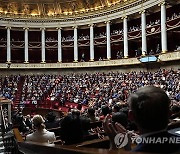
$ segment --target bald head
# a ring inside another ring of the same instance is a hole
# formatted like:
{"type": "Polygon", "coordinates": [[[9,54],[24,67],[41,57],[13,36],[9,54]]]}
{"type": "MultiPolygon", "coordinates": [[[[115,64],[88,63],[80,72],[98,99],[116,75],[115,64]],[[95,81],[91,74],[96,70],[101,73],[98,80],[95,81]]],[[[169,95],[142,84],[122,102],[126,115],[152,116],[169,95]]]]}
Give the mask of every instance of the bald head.
{"type": "Polygon", "coordinates": [[[130,110],[132,110],[132,113],[135,121],[139,128],[143,130],[156,131],[163,129],[164,129],[167,127],[168,121],[169,107],[170,101],[168,97],[164,91],[160,88],[151,86],[147,86],[147,87],[140,88],[136,93],[132,94],[131,95],[128,100],[130,106],[130,110]]]}

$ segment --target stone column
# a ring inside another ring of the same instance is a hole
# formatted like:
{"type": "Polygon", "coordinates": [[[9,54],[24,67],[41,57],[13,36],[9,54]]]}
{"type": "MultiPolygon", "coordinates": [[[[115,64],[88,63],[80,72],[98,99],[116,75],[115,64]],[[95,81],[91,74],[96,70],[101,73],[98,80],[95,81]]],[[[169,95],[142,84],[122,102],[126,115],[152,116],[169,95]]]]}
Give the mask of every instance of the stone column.
{"type": "Polygon", "coordinates": [[[41,45],[42,43],[41,48],[42,50],[41,55],[41,63],[45,63],[45,28],[41,28],[41,45]]]}
{"type": "Polygon", "coordinates": [[[123,19],[123,34],[124,48],[124,58],[128,58],[128,31],[127,20],[127,16],[125,16],[121,19],[123,19]]]}
{"type": "Polygon", "coordinates": [[[141,14],[141,28],[142,42],[142,54],[144,57],[147,53],[147,47],[146,32],[146,19],[145,10],[144,10],[140,12],[141,14]]]}
{"type": "Polygon", "coordinates": [[[110,21],[107,21],[106,24],[106,31],[107,45],[107,59],[110,60],[111,58],[111,48],[110,35],[110,21]]]}
{"type": "Polygon", "coordinates": [[[58,30],[58,62],[62,62],[62,50],[61,37],[61,28],[57,28],[58,30]]]}
{"type": "Polygon", "coordinates": [[[7,31],[7,63],[11,63],[11,48],[10,35],[10,31],[11,27],[6,27],[7,31]]]}
{"type": "Polygon", "coordinates": [[[162,53],[166,53],[167,51],[167,37],[166,22],[166,9],[165,2],[163,2],[159,5],[161,5],[161,43],[162,53]]]}
{"type": "Polygon", "coordinates": [[[94,33],[93,24],[89,25],[90,27],[90,61],[94,61],[94,33]]]}
{"type": "Polygon", "coordinates": [[[24,34],[25,46],[24,50],[25,58],[25,62],[23,63],[28,63],[29,59],[28,58],[28,29],[30,28],[24,28],[24,34]]]}
{"type": "Polygon", "coordinates": [[[74,62],[78,62],[78,41],[77,30],[77,26],[72,27],[74,28],[74,62]]]}

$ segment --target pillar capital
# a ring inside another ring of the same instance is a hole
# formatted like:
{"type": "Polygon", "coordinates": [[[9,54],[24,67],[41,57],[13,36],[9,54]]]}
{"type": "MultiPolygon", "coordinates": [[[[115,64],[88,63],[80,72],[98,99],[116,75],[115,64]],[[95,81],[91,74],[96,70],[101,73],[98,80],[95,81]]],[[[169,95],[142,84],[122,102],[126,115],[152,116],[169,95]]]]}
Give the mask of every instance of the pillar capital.
{"type": "Polygon", "coordinates": [[[107,24],[110,24],[111,22],[112,21],[108,20],[104,22],[107,24]]]}
{"type": "Polygon", "coordinates": [[[11,29],[11,27],[10,26],[6,26],[5,29],[11,29]]]}
{"type": "Polygon", "coordinates": [[[56,27],[57,30],[62,30],[62,27],[56,27]]]}
{"type": "Polygon", "coordinates": [[[143,9],[138,13],[141,14],[142,14],[146,12],[147,11],[143,9]]]}
{"type": "Polygon", "coordinates": [[[94,27],[96,25],[92,23],[93,24],[89,24],[88,27],[94,27]]]}
{"type": "Polygon", "coordinates": [[[45,30],[46,28],[45,27],[41,27],[40,30],[45,30]]]}
{"type": "Polygon", "coordinates": [[[76,29],[79,27],[76,25],[71,28],[76,29]]]}
{"type": "Polygon", "coordinates": [[[29,30],[29,28],[27,27],[23,27],[23,30],[29,30]]]}
{"type": "Polygon", "coordinates": [[[122,19],[127,19],[127,16],[125,15],[120,18],[122,19]]]}
{"type": "Polygon", "coordinates": [[[157,5],[159,6],[166,5],[166,2],[163,0],[157,5]]]}

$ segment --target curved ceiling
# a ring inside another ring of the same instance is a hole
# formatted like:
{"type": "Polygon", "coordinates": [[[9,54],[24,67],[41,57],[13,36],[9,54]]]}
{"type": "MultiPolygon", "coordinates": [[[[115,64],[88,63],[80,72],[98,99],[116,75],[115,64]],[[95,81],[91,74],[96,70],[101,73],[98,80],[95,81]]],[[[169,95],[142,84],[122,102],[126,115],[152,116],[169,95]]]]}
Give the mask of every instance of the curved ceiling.
{"type": "Polygon", "coordinates": [[[127,3],[129,3],[136,0],[0,0],[0,14],[10,15],[27,16],[38,16],[42,17],[49,16],[60,16],[64,15],[65,16],[83,14],[96,11],[102,10],[102,11],[110,7],[127,3]]]}

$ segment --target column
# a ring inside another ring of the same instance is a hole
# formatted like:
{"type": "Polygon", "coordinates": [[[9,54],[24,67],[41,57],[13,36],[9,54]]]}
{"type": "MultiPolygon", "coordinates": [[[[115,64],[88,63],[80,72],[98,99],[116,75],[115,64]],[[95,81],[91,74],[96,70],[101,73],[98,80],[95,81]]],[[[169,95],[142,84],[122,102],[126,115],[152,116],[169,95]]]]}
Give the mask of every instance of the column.
{"type": "Polygon", "coordinates": [[[90,27],[90,61],[94,61],[94,33],[93,24],[89,25],[90,27]]]}
{"type": "Polygon", "coordinates": [[[62,62],[62,50],[61,37],[61,28],[57,28],[58,30],[58,62],[62,62]]]}
{"type": "Polygon", "coordinates": [[[168,52],[167,51],[167,38],[166,23],[166,9],[165,2],[162,2],[161,5],[161,43],[162,53],[168,52]]]}
{"type": "Polygon", "coordinates": [[[25,62],[23,63],[28,63],[28,59],[29,61],[28,56],[28,28],[24,28],[25,32],[24,34],[25,46],[24,53],[25,51],[25,62]]]}
{"type": "Polygon", "coordinates": [[[110,35],[110,21],[107,21],[106,24],[106,31],[107,45],[107,59],[110,60],[111,58],[111,48],[110,35]]]}
{"type": "Polygon", "coordinates": [[[141,13],[140,11],[141,15],[141,28],[142,42],[142,55],[145,56],[147,52],[147,47],[146,32],[146,18],[145,11],[144,9],[141,13]]]}
{"type": "Polygon", "coordinates": [[[41,58],[41,63],[45,63],[45,28],[41,28],[41,45],[42,43],[41,47],[42,53],[41,51],[41,56],[42,60],[41,58]]]}
{"type": "Polygon", "coordinates": [[[127,20],[127,16],[124,16],[123,19],[123,34],[124,48],[124,58],[128,58],[128,33],[127,20]]]}
{"type": "Polygon", "coordinates": [[[78,62],[78,41],[77,30],[77,26],[73,27],[74,29],[74,62],[78,62]]]}
{"type": "Polygon", "coordinates": [[[10,31],[11,27],[6,27],[7,29],[7,63],[11,63],[11,49],[10,36],[10,31]]]}

